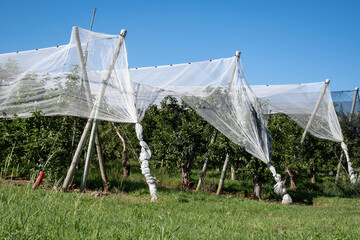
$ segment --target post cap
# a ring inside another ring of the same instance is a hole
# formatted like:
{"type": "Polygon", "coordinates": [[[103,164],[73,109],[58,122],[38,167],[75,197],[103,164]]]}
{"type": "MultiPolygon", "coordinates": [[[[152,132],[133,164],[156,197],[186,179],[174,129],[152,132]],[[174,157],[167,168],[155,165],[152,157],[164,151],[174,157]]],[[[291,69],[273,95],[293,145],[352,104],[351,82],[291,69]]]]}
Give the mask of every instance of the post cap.
{"type": "Polygon", "coordinates": [[[326,79],[325,84],[329,84],[330,83],[330,79],[326,79]]]}
{"type": "Polygon", "coordinates": [[[120,33],[120,36],[125,37],[126,37],[127,31],[128,30],[122,29],[120,33]]]}
{"type": "Polygon", "coordinates": [[[236,51],[236,57],[238,57],[239,59],[241,52],[240,51],[236,51]]]}
{"type": "Polygon", "coordinates": [[[360,89],[357,87],[354,89],[357,91],[360,89]]]}

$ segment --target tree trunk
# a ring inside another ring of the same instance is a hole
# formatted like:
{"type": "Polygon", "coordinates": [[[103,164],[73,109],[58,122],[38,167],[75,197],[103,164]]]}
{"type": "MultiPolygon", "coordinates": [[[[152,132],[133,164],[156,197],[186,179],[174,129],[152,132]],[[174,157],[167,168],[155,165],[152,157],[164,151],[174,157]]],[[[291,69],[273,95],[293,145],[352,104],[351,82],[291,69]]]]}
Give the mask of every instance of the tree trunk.
{"type": "Polygon", "coordinates": [[[233,164],[231,167],[231,180],[237,180],[237,173],[236,172],[238,168],[237,164],[233,164]]]}
{"type": "Polygon", "coordinates": [[[262,197],[262,181],[254,180],[253,181],[253,187],[254,193],[254,197],[259,199],[259,201],[262,197]]]}
{"type": "Polygon", "coordinates": [[[128,178],[130,175],[130,163],[128,161],[126,145],[126,141],[125,140],[120,133],[120,132],[115,124],[116,123],[111,122],[117,134],[122,142],[123,146],[122,157],[123,175],[123,178],[128,178]]]}
{"type": "Polygon", "coordinates": [[[296,182],[296,178],[295,173],[288,168],[286,166],[286,172],[289,176],[290,180],[290,189],[295,190],[297,189],[296,182]]]}
{"type": "Polygon", "coordinates": [[[313,168],[311,170],[311,183],[316,183],[316,170],[317,169],[313,168]]]}
{"type": "Polygon", "coordinates": [[[316,168],[314,167],[310,167],[311,179],[311,183],[316,183],[316,168]]]}
{"type": "MultiPolygon", "coordinates": [[[[209,150],[208,150],[205,157],[204,163],[201,174],[196,190],[197,191],[199,190],[204,180],[206,174],[207,168],[209,157],[209,150]]],[[[210,143],[210,145],[215,143],[217,135],[217,130],[215,129],[212,137],[210,143]]]]}
{"type": "Polygon", "coordinates": [[[181,184],[183,188],[188,188],[188,189],[192,188],[193,182],[192,184],[191,177],[191,173],[192,165],[194,157],[194,153],[190,158],[190,160],[185,162],[183,155],[184,154],[181,154],[182,156],[181,168],[182,172],[182,182],[181,184]]]}
{"type": "Polygon", "coordinates": [[[125,150],[124,149],[122,153],[122,157],[123,173],[123,178],[128,178],[130,175],[130,163],[128,162],[127,151],[125,150]]]}

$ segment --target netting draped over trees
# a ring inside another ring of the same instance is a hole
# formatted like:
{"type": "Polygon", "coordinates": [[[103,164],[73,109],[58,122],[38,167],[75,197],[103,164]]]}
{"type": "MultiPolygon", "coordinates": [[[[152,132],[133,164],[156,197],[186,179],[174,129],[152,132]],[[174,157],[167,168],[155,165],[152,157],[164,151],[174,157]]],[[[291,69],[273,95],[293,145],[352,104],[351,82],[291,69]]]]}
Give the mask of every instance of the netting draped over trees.
{"type": "MultiPolygon", "coordinates": [[[[275,187],[276,192],[284,196],[284,200],[291,201],[279,174],[271,164],[271,139],[267,126],[267,113],[281,112],[287,114],[302,127],[306,128],[324,83],[295,85],[253,87],[254,93],[246,80],[239,56],[208,61],[155,67],[129,69],[125,41],[122,46],[113,68],[110,69],[113,54],[116,49],[120,36],[91,32],[75,27],[68,45],[0,55],[0,117],[6,118],[21,117],[31,117],[31,113],[39,110],[46,116],[60,115],[73,116],[117,122],[136,123],[137,134],[142,150],[140,157],[143,173],[146,177],[154,200],[156,197],[155,179],[150,175],[148,160],[151,156],[150,149],[143,140],[141,122],[147,109],[154,103],[159,103],[164,96],[174,95],[180,98],[208,122],[235,143],[241,145],[250,153],[267,164],[277,183],[275,187]],[[79,36],[85,59],[86,71],[78,56],[77,36],[79,36]]],[[[311,134],[322,138],[343,142],[343,138],[331,97],[329,88],[327,88],[318,110],[308,129],[311,134]]],[[[346,145],[342,144],[345,151],[346,145]]]]}
{"type": "MultiPolygon", "coordinates": [[[[92,106],[101,89],[102,81],[105,76],[118,40],[119,36],[96,33],[79,28],[79,32],[82,48],[87,50],[86,68],[92,99],[87,99],[86,90],[81,81],[83,81],[75,40],[73,33],[69,44],[61,46],[14,53],[0,54],[0,64],[3,69],[0,73],[0,110],[2,117],[12,118],[15,113],[19,117],[31,117],[31,112],[41,110],[43,115],[48,116],[57,115],[76,116],[88,118],[92,115],[88,106],[92,106]],[[74,75],[74,82],[68,81],[69,75],[74,75]]],[[[96,118],[116,122],[124,122],[133,123],[140,122],[144,111],[137,111],[135,104],[135,95],[128,69],[126,46],[124,42],[121,48],[119,56],[116,62],[105,90],[104,99],[99,105],[96,118]]],[[[152,100],[146,99],[149,104],[152,100]]]]}
{"type": "MultiPolygon", "coordinates": [[[[320,83],[284,85],[265,85],[261,86],[257,85],[251,86],[256,95],[263,101],[268,104],[268,110],[270,114],[281,113],[286,114],[298,124],[305,129],[309,121],[315,106],[322,91],[326,83],[322,82],[320,83]]],[[[317,137],[340,142],[344,141],[337,116],[333,104],[329,87],[327,87],[324,95],[316,112],[314,119],[308,129],[309,133],[317,137]]]]}
{"type": "Polygon", "coordinates": [[[335,108],[337,112],[343,111],[345,114],[350,113],[352,108],[354,97],[355,95],[356,99],[355,97],[354,113],[360,114],[360,98],[358,94],[356,94],[356,90],[347,90],[343,91],[332,91],[331,94],[333,101],[335,104],[335,108]]]}
{"type": "Polygon", "coordinates": [[[274,190],[279,194],[284,195],[284,202],[291,202],[290,196],[286,193],[286,189],[275,169],[270,163],[271,157],[271,137],[267,128],[267,120],[264,114],[266,105],[261,103],[250,88],[246,80],[239,56],[234,56],[236,57],[199,62],[156,67],[136,68],[130,70],[132,81],[139,84],[148,85],[165,90],[158,97],[171,94],[179,97],[185,102],[209,123],[235,143],[245,148],[245,150],[262,161],[267,164],[277,183],[274,190]]]}
{"type": "Polygon", "coordinates": [[[141,94],[146,87],[132,84],[128,67],[126,46],[122,36],[97,33],[74,27],[69,44],[61,46],[14,53],[0,54],[0,118],[31,117],[33,111],[41,111],[43,115],[48,116],[61,115],[100,119],[115,122],[137,123],[136,128],[142,150],[140,156],[141,168],[151,191],[152,199],[156,199],[155,179],[151,176],[147,161],[151,155],[150,151],[142,138],[142,132],[139,123],[142,119],[146,110],[153,101],[160,90],[154,88],[151,95],[141,94]],[[79,58],[79,43],[84,50],[83,57],[79,58]]]}
{"type": "Polygon", "coordinates": [[[319,83],[283,85],[275,85],[251,86],[257,97],[267,103],[269,114],[276,113],[282,113],[287,115],[303,128],[313,135],[320,138],[338,142],[340,142],[348,163],[348,169],[352,183],[356,181],[356,177],[351,164],[346,144],[344,143],[344,139],[336,112],[334,106],[330,89],[323,81],[319,83]],[[323,96],[313,118],[312,117],[313,112],[320,95],[325,88],[325,91],[323,96]],[[311,118],[311,125],[308,124],[311,118]]]}

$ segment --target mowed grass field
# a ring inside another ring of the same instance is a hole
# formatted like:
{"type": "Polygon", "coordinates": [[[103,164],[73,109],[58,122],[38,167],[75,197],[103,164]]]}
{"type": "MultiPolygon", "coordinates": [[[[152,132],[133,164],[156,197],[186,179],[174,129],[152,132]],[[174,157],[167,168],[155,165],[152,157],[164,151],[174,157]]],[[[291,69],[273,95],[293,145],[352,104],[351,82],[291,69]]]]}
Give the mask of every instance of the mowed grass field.
{"type": "Polygon", "coordinates": [[[64,193],[47,188],[32,190],[30,186],[16,186],[0,183],[0,239],[360,239],[360,199],[332,197],[316,197],[312,199],[312,205],[297,204],[291,205],[284,205],[274,201],[258,201],[232,195],[224,196],[219,196],[206,192],[195,192],[159,187],[158,192],[159,202],[150,203],[147,189],[142,187],[139,191],[127,192],[119,191],[106,196],[96,197],[92,196],[90,192],[82,194],[74,192],[64,193]]]}

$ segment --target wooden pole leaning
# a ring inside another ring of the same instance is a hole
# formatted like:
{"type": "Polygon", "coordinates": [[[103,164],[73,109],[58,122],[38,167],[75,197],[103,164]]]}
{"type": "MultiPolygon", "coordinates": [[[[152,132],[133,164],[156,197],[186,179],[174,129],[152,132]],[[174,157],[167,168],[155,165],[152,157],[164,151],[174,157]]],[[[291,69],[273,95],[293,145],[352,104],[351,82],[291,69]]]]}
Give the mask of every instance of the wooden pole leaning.
{"type": "Polygon", "coordinates": [[[321,102],[328,86],[330,82],[330,80],[328,79],[326,79],[325,84],[321,93],[314,108],[309,120],[305,129],[302,136],[300,143],[300,148],[301,148],[304,141],[307,133],[313,120],[314,119],[321,102]]]}
{"type": "Polygon", "coordinates": [[[221,176],[218,187],[216,194],[216,195],[220,195],[224,184],[226,173],[227,168],[229,160],[229,155],[227,152],[223,167],[222,171],[221,176]]]}
{"type": "MultiPolygon", "coordinates": [[[[229,160],[229,155],[227,152],[225,159],[221,175],[219,182],[218,188],[216,194],[219,195],[220,195],[222,190],[225,179],[227,169],[229,160]]],[[[232,84],[236,69],[239,63],[240,56],[241,52],[239,51],[236,52],[236,57],[234,65],[232,69],[227,87],[227,91],[229,92],[232,84]]]]}
{"type": "MultiPolygon", "coordinates": [[[[84,60],[85,64],[87,62],[88,52],[88,46],[90,38],[90,34],[89,33],[88,39],[85,50],[84,56],[84,60]]],[[[93,25],[93,24],[95,16],[95,15],[97,8],[94,8],[94,9],[91,22],[89,30],[91,33],[93,25]]]]}
{"type": "MultiPolygon", "coordinates": [[[[85,52],[83,57],[84,59],[83,61],[86,67],[87,58],[88,54],[88,47],[90,40],[92,28],[95,16],[96,10],[97,10],[95,7],[93,13],[89,30],[88,39],[86,45],[85,52]]],[[[77,129],[77,124],[78,118],[75,119],[73,134],[71,147],[70,152],[70,158],[71,160],[73,156],[72,155],[73,149],[75,142],[75,137],[77,129]]],[[[78,45],[77,43],[78,53],[80,58],[80,52],[82,57],[82,51],[83,50],[79,51],[78,45]]],[[[82,78],[81,84],[83,87],[83,80],[82,78]]],[[[78,29],[77,27],[77,31],[78,33],[78,29]]],[[[81,43],[79,46],[81,47],[81,43]]],[[[91,92],[90,95],[91,97],[91,92]]],[[[100,162],[100,157],[99,160],[100,162]]],[[[90,109],[91,111],[91,108],[90,109]]],[[[105,188],[105,185],[104,186],[105,188]]]]}
{"type": "Polygon", "coordinates": [[[358,94],[359,88],[357,87],[356,86],[353,100],[350,114],[349,121],[350,122],[352,121],[352,117],[354,113],[356,102],[356,101],[358,94]]]}
{"type": "MultiPolygon", "coordinates": [[[[79,31],[78,27],[74,27],[73,29],[79,60],[82,75],[83,85],[85,89],[86,97],[88,105],[89,111],[90,112],[92,108],[92,103],[90,86],[88,81],[88,77],[86,69],[86,61],[83,54],[79,35],[79,31]]],[[[66,191],[73,177],[75,170],[77,164],[79,160],[81,152],[83,148],[91,126],[93,119],[89,118],[83,132],[78,145],[75,153],[72,159],[72,161],[63,184],[62,191],[66,191]]],[[[104,159],[101,146],[100,140],[97,132],[96,139],[96,143],[98,156],[99,160],[100,170],[104,185],[105,190],[108,186],[106,174],[104,166],[104,159]]]]}
{"type": "Polygon", "coordinates": [[[99,107],[102,103],[106,88],[115,64],[117,60],[122,45],[127,32],[125,31],[127,30],[122,30],[115,50],[109,66],[105,77],[102,81],[102,85],[100,91],[98,95],[95,103],[92,109],[90,118],[94,119],[92,123],[92,127],[90,135],[89,143],[86,157],[84,171],[83,176],[81,181],[80,190],[82,193],[85,189],[89,171],[91,157],[92,157],[93,150],[95,139],[96,134],[98,126],[98,120],[96,119],[98,115],[99,109],[99,107]]]}
{"type": "MultiPolygon", "coordinates": [[[[78,54],[82,75],[83,83],[85,90],[89,111],[91,112],[93,105],[91,96],[91,92],[90,85],[88,79],[86,67],[87,55],[88,51],[87,51],[89,39],[87,42],[86,49],[84,56],[83,53],[79,33],[78,27],[74,27],[74,32],[78,54]]],[[[105,168],[105,162],[103,154],[101,142],[98,131],[96,131],[95,136],[95,142],[101,175],[105,191],[108,189],[109,185],[107,179],[105,168]]],[[[86,138],[88,133],[81,139],[81,146],[79,143],[78,147],[80,151],[83,149],[86,138]]],[[[84,128],[89,132],[90,126],[88,126],[92,124],[93,120],[92,118],[88,118],[87,127],[88,128],[84,128]]],[[[95,7],[94,11],[91,25],[89,30],[91,31],[95,13],[97,11],[95,7]]],[[[79,158],[75,159],[77,164],[79,158]]]]}
{"type": "MultiPolygon", "coordinates": [[[[89,118],[82,134],[78,145],[69,168],[62,187],[62,191],[66,191],[73,177],[75,170],[77,164],[80,157],[81,152],[83,148],[91,126],[92,120],[93,119],[89,118]]],[[[92,102],[91,97],[88,93],[90,92],[90,90],[88,82],[88,78],[82,51],[81,44],[79,36],[79,31],[78,27],[74,27],[73,30],[76,42],[77,50],[79,58],[80,66],[82,70],[82,79],[85,84],[84,85],[85,90],[86,94],[87,102],[90,103],[92,102]]],[[[92,108],[91,106],[90,109],[92,108]]]]}

